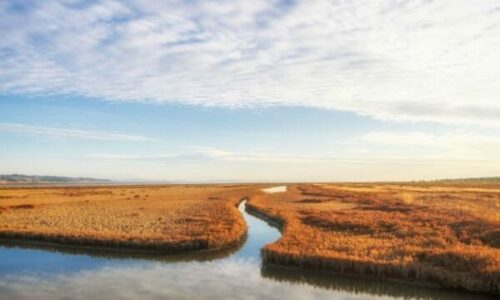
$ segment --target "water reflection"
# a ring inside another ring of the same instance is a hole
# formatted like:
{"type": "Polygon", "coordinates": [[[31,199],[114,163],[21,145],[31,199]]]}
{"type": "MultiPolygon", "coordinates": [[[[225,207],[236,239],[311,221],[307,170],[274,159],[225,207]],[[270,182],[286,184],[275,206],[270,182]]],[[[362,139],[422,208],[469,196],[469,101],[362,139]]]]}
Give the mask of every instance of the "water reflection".
{"type": "Polygon", "coordinates": [[[266,244],[279,238],[279,232],[262,221],[244,212],[244,203],[239,207],[249,227],[248,237],[240,248],[217,253],[175,256],[145,255],[130,253],[109,252],[71,248],[48,247],[25,249],[12,244],[0,247],[0,299],[86,299],[90,298],[149,299],[223,299],[227,298],[240,299],[375,299],[471,299],[475,296],[450,291],[358,279],[351,279],[311,272],[301,272],[295,269],[267,266],[261,266],[260,249],[266,244]]]}
{"type": "Polygon", "coordinates": [[[401,299],[439,299],[444,300],[467,299],[492,299],[492,297],[481,295],[467,294],[463,292],[435,287],[430,287],[400,283],[395,283],[381,280],[346,276],[335,276],[330,273],[304,270],[280,266],[270,265],[266,265],[261,268],[261,273],[262,277],[270,279],[279,282],[313,286],[318,288],[345,292],[351,294],[367,294],[379,297],[386,297],[401,299]]]}

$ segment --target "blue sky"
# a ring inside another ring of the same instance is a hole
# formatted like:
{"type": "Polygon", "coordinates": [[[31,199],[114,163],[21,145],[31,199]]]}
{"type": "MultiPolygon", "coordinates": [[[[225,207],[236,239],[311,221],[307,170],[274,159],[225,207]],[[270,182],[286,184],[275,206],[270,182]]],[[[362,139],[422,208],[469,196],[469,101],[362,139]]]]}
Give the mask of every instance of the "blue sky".
{"type": "Polygon", "coordinates": [[[500,175],[500,82],[500,53],[492,50],[500,46],[500,7],[497,1],[315,1],[68,1],[4,1],[0,3],[0,112],[0,173],[19,173],[102,177],[118,179],[211,181],[215,180],[264,181],[406,180],[500,175]]]}

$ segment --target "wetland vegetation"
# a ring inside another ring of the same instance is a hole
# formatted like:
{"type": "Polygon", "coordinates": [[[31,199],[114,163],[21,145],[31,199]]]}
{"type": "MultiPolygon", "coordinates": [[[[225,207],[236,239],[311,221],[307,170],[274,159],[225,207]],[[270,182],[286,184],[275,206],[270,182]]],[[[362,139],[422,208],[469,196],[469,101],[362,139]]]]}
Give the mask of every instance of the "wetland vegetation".
{"type": "Polygon", "coordinates": [[[142,255],[161,262],[184,261],[210,261],[217,258],[251,256],[260,261],[259,254],[262,248],[263,267],[259,275],[279,281],[297,282],[297,276],[322,287],[330,287],[346,276],[354,276],[354,281],[366,282],[368,278],[385,279],[388,286],[401,282],[423,285],[418,291],[437,291],[431,286],[451,288],[475,293],[498,294],[500,285],[499,213],[500,187],[496,184],[406,183],[362,184],[295,184],[273,187],[269,185],[182,185],[4,188],[0,190],[0,233],[4,247],[41,247],[45,250],[69,251],[72,255],[122,253],[110,255],[112,260],[123,254],[126,260],[142,259],[142,255]],[[249,215],[236,208],[244,199],[249,214],[266,221],[281,230],[282,236],[274,234],[256,243],[247,240],[249,232],[264,234],[272,229],[263,222],[249,224],[249,215]]]}

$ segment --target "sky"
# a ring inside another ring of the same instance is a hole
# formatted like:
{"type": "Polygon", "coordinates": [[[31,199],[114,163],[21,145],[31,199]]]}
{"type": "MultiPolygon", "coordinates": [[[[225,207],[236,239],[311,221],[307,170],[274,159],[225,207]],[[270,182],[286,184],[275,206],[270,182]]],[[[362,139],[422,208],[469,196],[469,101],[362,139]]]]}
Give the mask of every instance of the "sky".
{"type": "Polygon", "coordinates": [[[500,2],[484,0],[424,1],[371,1],[299,0],[261,1],[137,1],[54,1],[0,0],[0,173],[101,177],[118,180],[213,181],[352,181],[407,180],[500,176],[500,79],[500,2]]]}

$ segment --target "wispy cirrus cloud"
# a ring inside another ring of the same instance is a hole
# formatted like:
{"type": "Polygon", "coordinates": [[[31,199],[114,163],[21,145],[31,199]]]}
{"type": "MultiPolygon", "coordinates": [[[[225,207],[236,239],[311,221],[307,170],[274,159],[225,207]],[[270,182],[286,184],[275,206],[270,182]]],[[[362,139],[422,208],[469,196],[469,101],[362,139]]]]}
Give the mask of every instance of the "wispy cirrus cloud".
{"type": "Polygon", "coordinates": [[[326,161],[334,159],[334,158],[327,156],[301,155],[271,153],[265,152],[243,152],[231,151],[210,147],[204,147],[178,153],[142,154],[140,155],[128,154],[92,153],[85,156],[87,158],[109,160],[151,161],[217,161],[263,163],[310,163],[326,161]]]}
{"type": "Polygon", "coordinates": [[[90,140],[112,141],[135,142],[153,141],[155,139],[143,136],[124,134],[89,130],[53,127],[37,126],[15,123],[0,123],[0,132],[8,132],[12,133],[33,135],[45,137],[66,138],[90,140]]]}
{"type": "Polygon", "coordinates": [[[450,164],[456,165],[493,164],[500,166],[500,160],[497,155],[500,150],[500,142],[489,137],[473,137],[469,135],[441,136],[418,132],[403,133],[399,132],[372,132],[353,139],[352,147],[336,154],[315,154],[305,155],[286,153],[280,153],[264,151],[234,151],[212,147],[195,147],[188,151],[175,153],[139,154],[141,155],[127,154],[93,153],[84,157],[102,160],[144,161],[167,162],[176,162],[181,163],[189,161],[204,162],[211,161],[232,163],[236,164],[243,163],[250,163],[255,165],[266,164],[298,165],[307,166],[329,165],[334,166],[340,164],[371,165],[390,164],[415,165],[426,165],[438,163],[443,165],[450,164]],[[417,145],[424,148],[429,147],[435,151],[420,153],[405,154],[400,151],[392,152],[393,147],[413,147],[417,145]],[[361,148],[371,148],[370,153],[355,152],[361,148]]]}
{"type": "Polygon", "coordinates": [[[320,0],[286,1],[133,1],[12,1],[0,2],[0,92],[15,93],[76,94],[118,101],[144,101],[230,107],[249,107],[275,105],[295,105],[321,108],[346,110],[381,119],[407,121],[429,121],[494,126],[500,126],[500,67],[500,52],[493,50],[500,47],[499,5],[497,0],[473,1],[330,1],[320,0]]]}
{"type": "Polygon", "coordinates": [[[353,139],[355,145],[362,147],[370,148],[375,152],[381,149],[389,152],[393,151],[403,158],[434,158],[435,160],[464,162],[471,161],[481,161],[494,163],[500,167],[500,159],[498,155],[500,152],[500,135],[496,132],[491,133],[467,132],[457,132],[437,133],[418,131],[373,131],[362,135],[353,139]]]}

